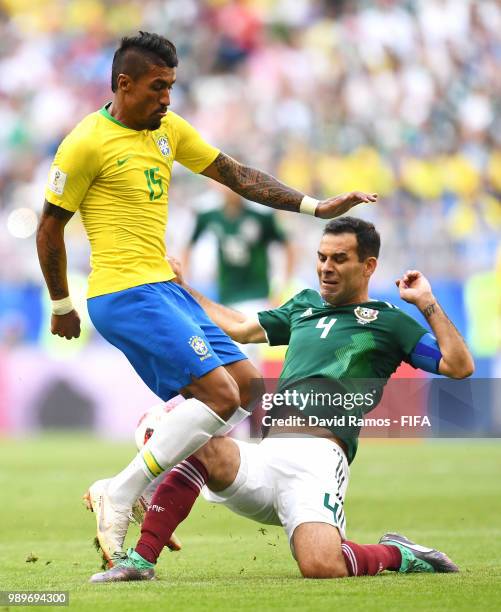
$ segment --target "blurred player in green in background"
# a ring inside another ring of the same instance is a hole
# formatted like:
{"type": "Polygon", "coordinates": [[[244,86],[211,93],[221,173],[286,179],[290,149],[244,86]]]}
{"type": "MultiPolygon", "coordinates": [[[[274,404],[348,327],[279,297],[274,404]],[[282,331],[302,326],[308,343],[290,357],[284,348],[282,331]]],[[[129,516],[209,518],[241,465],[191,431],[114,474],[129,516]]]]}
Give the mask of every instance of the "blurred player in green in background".
{"type": "Polygon", "coordinates": [[[217,267],[218,301],[225,305],[234,307],[243,312],[260,310],[267,307],[270,294],[270,282],[269,275],[270,267],[269,248],[271,244],[277,243],[283,246],[285,261],[284,270],[281,281],[282,286],[286,286],[292,276],[294,264],[294,253],[293,246],[274,215],[261,213],[250,207],[238,194],[226,189],[222,192],[224,199],[223,206],[199,213],[196,218],[195,226],[188,245],[181,259],[185,275],[189,278],[189,263],[193,247],[205,233],[209,233],[216,237],[218,254],[217,267]]]}

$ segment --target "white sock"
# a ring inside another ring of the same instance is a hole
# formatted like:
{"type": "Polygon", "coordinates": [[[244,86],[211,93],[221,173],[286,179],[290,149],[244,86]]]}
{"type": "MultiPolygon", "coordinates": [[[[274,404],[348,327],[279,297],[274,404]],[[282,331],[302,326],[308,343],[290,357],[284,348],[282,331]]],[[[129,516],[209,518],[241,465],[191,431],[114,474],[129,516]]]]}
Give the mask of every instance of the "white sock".
{"type": "Polygon", "coordinates": [[[207,442],[217,431],[228,424],[206,405],[195,398],[191,398],[182,403],[180,407],[166,414],[160,426],[155,429],[155,433],[127,467],[110,481],[108,487],[108,493],[115,504],[131,506],[151,481],[164,471],[172,467],[192,454],[207,442]]]}
{"type": "Polygon", "coordinates": [[[219,436],[223,436],[225,435],[249,416],[252,414],[240,406],[234,413],[222,427],[216,431],[215,435],[219,436]]]}
{"type": "Polygon", "coordinates": [[[144,490],[143,490],[141,494],[145,501],[149,504],[156,490],[168,473],[167,470],[161,474],[157,477],[148,483],[144,490]]]}
{"type": "MultiPolygon", "coordinates": [[[[251,413],[239,406],[235,412],[226,423],[215,432],[214,436],[223,436],[230,432],[232,429],[246,419],[251,413]]],[[[151,499],[158,486],[163,480],[165,476],[165,471],[157,477],[148,483],[145,488],[141,493],[141,494],[148,503],[151,499]]]]}

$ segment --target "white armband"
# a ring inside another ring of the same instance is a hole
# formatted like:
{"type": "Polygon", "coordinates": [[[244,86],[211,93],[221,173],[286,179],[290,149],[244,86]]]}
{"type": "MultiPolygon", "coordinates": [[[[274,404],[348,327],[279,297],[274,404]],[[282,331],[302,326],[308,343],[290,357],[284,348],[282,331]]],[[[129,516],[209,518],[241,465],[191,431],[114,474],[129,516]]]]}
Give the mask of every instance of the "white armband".
{"type": "Polygon", "coordinates": [[[51,300],[52,310],[52,314],[57,315],[64,315],[70,313],[74,309],[70,295],[69,296],[59,300],[51,300]]]}
{"type": "Polygon", "coordinates": [[[313,198],[305,195],[302,200],[300,205],[299,212],[303,214],[309,214],[315,217],[315,213],[319,200],[313,198]]]}

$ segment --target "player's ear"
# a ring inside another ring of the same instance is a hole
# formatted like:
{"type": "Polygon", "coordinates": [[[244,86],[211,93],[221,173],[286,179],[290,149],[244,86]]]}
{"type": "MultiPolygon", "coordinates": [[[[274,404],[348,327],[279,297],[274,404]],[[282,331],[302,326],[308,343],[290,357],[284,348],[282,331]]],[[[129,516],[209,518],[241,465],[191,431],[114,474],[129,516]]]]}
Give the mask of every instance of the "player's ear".
{"type": "Polygon", "coordinates": [[[375,257],[368,257],[365,261],[364,263],[365,267],[365,273],[367,277],[369,277],[373,274],[377,267],[377,258],[375,257]]]}
{"type": "Polygon", "coordinates": [[[121,90],[126,92],[129,91],[132,83],[130,76],[126,74],[120,73],[117,78],[117,89],[121,90]]]}

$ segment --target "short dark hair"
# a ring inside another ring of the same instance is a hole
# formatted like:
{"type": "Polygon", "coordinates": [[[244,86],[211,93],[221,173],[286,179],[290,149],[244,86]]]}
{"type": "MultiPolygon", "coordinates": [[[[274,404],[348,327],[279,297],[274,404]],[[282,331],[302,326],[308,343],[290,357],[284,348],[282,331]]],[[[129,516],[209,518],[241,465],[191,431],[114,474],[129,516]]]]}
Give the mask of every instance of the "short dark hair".
{"type": "Polygon", "coordinates": [[[378,257],[380,249],[380,236],[375,228],[374,224],[355,217],[346,216],[330,220],[324,228],[324,234],[334,234],[351,233],[356,235],[357,241],[357,252],[359,261],[363,261],[368,257],[378,257]]]}
{"type": "Polygon", "coordinates": [[[150,64],[173,68],[178,65],[178,61],[176,48],[174,44],[163,36],[153,33],[140,31],[138,35],[129,37],[123,37],[120,46],[116,51],[114,55],[112,64],[111,87],[113,92],[117,92],[118,82],[118,75],[122,73],[130,75],[134,80],[138,78],[148,70],[150,64]]]}

